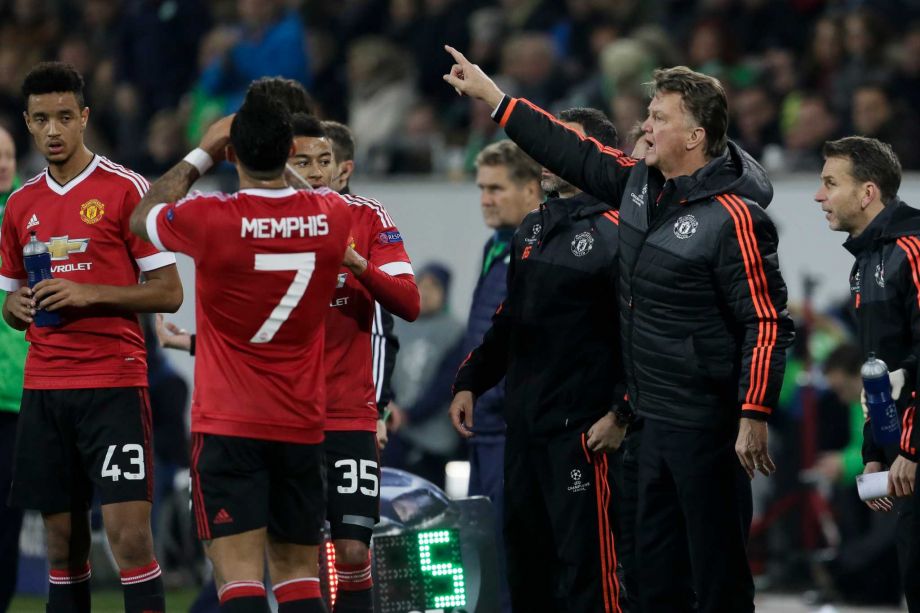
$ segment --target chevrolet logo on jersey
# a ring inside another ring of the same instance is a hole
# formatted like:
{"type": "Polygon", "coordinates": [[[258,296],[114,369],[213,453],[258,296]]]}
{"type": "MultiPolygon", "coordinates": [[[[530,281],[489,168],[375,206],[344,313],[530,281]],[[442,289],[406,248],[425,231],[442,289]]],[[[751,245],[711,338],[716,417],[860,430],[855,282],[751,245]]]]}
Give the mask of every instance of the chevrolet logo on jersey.
{"type": "Polygon", "coordinates": [[[70,239],[67,235],[59,237],[52,237],[50,241],[46,243],[48,247],[52,260],[68,260],[71,254],[82,253],[86,252],[90,238],[74,239],[70,239]]]}

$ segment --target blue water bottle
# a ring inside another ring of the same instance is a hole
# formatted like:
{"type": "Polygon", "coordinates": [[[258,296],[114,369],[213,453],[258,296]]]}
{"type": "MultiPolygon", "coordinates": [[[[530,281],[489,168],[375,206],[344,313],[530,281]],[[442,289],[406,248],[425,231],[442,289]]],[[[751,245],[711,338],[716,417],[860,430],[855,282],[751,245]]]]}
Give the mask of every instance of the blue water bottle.
{"type": "Polygon", "coordinates": [[[891,395],[891,387],[888,368],[885,362],[876,358],[874,353],[868,353],[868,359],[861,369],[869,416],[874,439],[876,443],[883,446],[899,443],[900,433],[900,426],[897,409],[891,395]]]}
{"type": "MultiPolygon", "coordinates": [[[[31,231],[31,239],[23,249],[23,257],[24,265],[28,275],[28,284],[31,289],[40,281],[53,278],[51,272],[51,256],[45,243],[37,239],[35,231],[31,231]]],[[[49,312],[43,309],[37,309],[33,321],[34,325],[41,327],[61,326],[61,319],[59,314],[55,312],[49,312]]]]}

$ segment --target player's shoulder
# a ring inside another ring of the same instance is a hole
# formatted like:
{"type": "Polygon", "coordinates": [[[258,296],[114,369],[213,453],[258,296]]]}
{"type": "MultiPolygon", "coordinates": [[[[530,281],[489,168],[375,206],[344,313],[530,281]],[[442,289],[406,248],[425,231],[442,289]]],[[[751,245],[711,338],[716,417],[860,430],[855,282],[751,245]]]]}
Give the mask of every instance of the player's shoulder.
{"type": "Polygon", "coordinates": [[[45,176],[47,169],[45,169],[25,182],[18,188],[11,193],[7,200],[6,211],[15,211],[19,206],[35,197],[41,197],[44,191],[47,189],[45,176]]]}
{"type": "Polygon", "coordinates": [[[116,163],[103,156],[99,155],[97,162],[96,170],[98,177],[112,184],[120,186],[126,190],[136,192],[139,196],[143,196],[149,188],[149,182],[140,174],[122,165],[116,163]]]}
{"type": "Polygon", "coordinates": [[[394,227],[395,224],[385,207],[379,200],[354,194],[342,194],[342,197],[349,206],[354,216],[359,219],[364,218],[379,223],[386,228],[394,227]]]}

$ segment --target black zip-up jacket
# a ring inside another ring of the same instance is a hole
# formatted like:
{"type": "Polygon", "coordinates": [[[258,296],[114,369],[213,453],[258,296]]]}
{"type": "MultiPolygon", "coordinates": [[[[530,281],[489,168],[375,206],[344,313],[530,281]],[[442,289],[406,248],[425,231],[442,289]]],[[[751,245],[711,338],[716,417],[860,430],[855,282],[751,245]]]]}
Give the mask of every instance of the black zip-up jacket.
{"type": "Polygon", "coordinates": [[[843,246],[856,257],[850,276],[850,287],[856,314],[859,341],[865,357],[871,352],[887,363],[890,371],[905,367],[908,377],[897,404],[901,421],[901,436],[899,448],[884,449],[875,444],[869,422],[864,429],[863,462],[876,461],[889,464],[898,452],[913,461],[917,461],[920,444],[920,429],[915,428],[915,407],[911,398],[916,379],[917,357],[920,353],[920,249],[920,212],[894,197],[858,237],[848,239],[843,246]]]}
{"type": "Polygon", "coordinates": [[[526,100],[506,97],[493,114],[510,138],[538,162],[572,184],[609,203],[620,203],[620,311],[623,354],[630,401],[640,415],[687,427],[706,428],[730,426],[739,416],[765,420],[775,408],[785,367],[785,350],[793,341],[793,325],[786,310],[786,288],[778,267],[776,230],[763,209],[772,199],[772,187],[761,166],[730,141],[725,153],[691,175],[665,181],[660,172],[594,140],[578,134],[526,100]]]}
{"type": "Polygon", "coordinates": [[[512,239],[512,257],[508,274],[508,296],[495,315],[481,345],[473,350],[458,370],[453,392],[468,390],[478,395],[494,386],[505,376],[505,417],[509,432],[523,432],[541,438],[568,430],[589,428],[595,421],[614,408],[624,392],[618,340],[618,320],[615,313],[618,239],[617,234],[618,213],[605,203],[583,193],[567,199],[549,199],[525,218],[512,239]]]}

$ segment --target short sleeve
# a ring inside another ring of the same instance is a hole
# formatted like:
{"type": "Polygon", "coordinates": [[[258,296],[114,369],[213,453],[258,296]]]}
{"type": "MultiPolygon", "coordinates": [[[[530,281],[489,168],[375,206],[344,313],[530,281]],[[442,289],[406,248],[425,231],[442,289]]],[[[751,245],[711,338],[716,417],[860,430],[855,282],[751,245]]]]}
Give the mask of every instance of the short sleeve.
{"type": "MultiPolygon", "coordinates": [[[[143,195],[140,190],[127,190],[124,202],[121,224],[123,233],[123,238],[140,271],[145,272],[171,265],[176,263],[175,257],[172,253],[166,252],[139,237],[130,231],[130,216],[143,195]]],[[[142,185],[147,186],[146,181],[142,185]]]]}
{"type": "Polygon", "coordinates": [[[158,204],[149,211],[146,223],[147,233],[154,246],[161,251],[172,251],[184,253],[194,258],[204,246],[207,232],[209,213],[213,207],[212,201],[215,197],[201,194],[197,192],[177,202],[158,204]]]}
{"type": "Polygon", "coordinates": [[[0,289],[9,292],[15,291],[26,284],[27,277],[22,260],[22,244],[13,219],[9,206],[7,206],[0,229],[0,289]]]}

